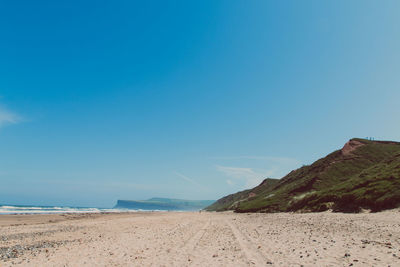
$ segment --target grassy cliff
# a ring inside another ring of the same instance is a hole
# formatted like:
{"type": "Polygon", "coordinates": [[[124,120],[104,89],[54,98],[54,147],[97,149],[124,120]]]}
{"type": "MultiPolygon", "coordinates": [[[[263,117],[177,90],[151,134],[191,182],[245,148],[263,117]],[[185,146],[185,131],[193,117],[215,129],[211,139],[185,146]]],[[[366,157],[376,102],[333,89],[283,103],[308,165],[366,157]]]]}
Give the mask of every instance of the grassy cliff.
{"type": "Polygon", "coordinates": [[[373,141],[362,139],[351,139],[343,148],[332,153],[308,166],[304,166],[291,172],[280,180],[274,180],[266,185],[262,184],[256,188],[240,192],[221,199],[205,209],[218,211],[223,210],[234,210],[238,212],[268,212],[291,211],[321,211],[329,209],[346,212],[358,212],[362,207],[376,211],[397,207],[400,203],[400,143],[385,141],[373,141]],[[249,195],[256,190],[255,194],[249,195]]]}

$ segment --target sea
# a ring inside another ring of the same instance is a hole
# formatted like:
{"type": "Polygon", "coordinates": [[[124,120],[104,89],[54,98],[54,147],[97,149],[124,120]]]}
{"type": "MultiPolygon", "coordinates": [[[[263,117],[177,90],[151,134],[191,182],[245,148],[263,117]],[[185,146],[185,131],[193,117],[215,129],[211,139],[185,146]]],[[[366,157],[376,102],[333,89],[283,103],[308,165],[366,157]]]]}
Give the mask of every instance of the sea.
{"type": "Polygon", "coordinates": [[[94,213],[117,212],[137,212],[143,210],[114,209],[106,208],[101,208],[79,207],[55,206],[38,206],[16,205],[0,205],[0,214],[45,214],[68,213],[94,213]]]}

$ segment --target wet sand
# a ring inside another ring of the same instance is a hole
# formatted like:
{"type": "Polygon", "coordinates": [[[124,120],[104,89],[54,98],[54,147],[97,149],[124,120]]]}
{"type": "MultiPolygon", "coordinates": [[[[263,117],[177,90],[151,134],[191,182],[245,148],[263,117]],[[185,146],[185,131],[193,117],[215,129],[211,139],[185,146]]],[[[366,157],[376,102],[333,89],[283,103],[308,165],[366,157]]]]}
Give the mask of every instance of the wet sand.
{"type": "Polygon", "coordinates": [[[321,213],[301,214],[281,213],[269,214],[199,213],[158,212],[154,213],[101,214],[17,215],[0,215],[0,266],[22,265],[27,266],[211,266],[400,266],[400,210],[393,210],[379,213],[347,214],[325,212],[321,213]]]}

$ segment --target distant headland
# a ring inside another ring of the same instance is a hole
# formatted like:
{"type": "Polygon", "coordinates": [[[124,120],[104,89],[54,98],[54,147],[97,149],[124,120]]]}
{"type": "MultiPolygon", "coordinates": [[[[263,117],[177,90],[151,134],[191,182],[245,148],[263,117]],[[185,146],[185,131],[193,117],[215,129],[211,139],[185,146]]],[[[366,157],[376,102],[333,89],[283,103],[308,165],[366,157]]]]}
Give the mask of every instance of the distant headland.
{"type": "Polygon", "coordinates": [[[116,206],[113,208],[123,209],[146,210],[153,210],[174,211],[194,211],[203,209],[208,206],[214,203],[216,200],[187,200],[181,199],[159,198],[153,198],[146,200],[118,200],[116,206]]]}

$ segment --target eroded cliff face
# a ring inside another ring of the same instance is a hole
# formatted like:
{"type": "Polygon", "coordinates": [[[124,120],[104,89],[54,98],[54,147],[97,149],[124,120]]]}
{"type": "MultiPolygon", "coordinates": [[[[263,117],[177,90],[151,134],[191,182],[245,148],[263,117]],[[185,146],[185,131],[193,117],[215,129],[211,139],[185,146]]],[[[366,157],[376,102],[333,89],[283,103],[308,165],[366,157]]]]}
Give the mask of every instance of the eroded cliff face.
{"type": "Polygon", "coordinates": [[[348,155],[350,154],[359,147],[364,146],[362,145],[366,145],[365,144],[359,141],[352,139],[345,143],[345,144],[341,150],[342,154],[344,155],[348,155]]]}

